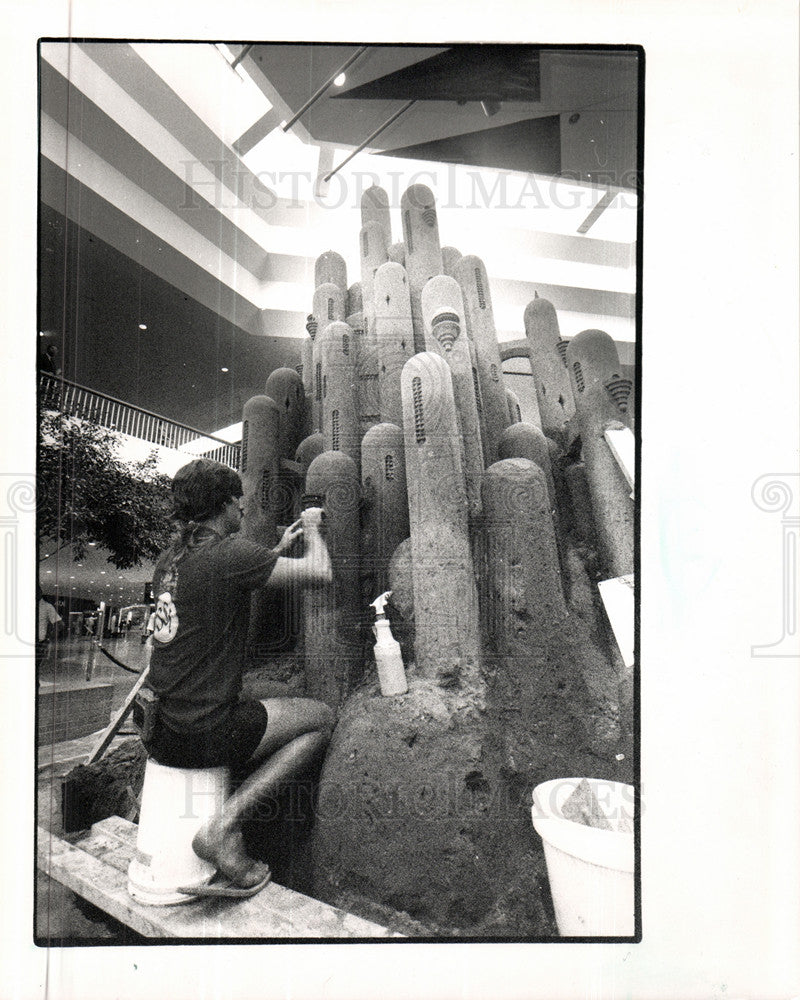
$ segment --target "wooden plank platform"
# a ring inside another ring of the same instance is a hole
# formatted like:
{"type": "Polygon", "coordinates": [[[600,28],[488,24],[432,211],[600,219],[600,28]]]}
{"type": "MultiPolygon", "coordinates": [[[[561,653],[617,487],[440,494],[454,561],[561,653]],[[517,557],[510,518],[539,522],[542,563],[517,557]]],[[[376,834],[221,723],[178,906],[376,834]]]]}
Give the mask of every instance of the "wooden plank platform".
{"type": "Polygon", "coordinates": [[[37,839],[37,865],[40,870],[143,936],[160,938],[241,939],[402,938],[386,928],[276,884],[272,883],[255,896],[245,900],[201,899],[173,906],[149,906],[136,902],[127,892],[127,870],[135,845],[137,826],[118,817],[111,817],[94,825],[90,831],[69,842],[39,827],[37,839]]]}

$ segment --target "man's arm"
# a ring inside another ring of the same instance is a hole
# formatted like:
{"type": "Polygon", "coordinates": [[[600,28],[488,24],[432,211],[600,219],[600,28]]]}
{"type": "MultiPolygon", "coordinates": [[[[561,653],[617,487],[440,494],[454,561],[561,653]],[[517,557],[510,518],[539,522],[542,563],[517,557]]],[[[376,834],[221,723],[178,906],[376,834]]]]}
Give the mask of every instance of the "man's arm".
{"type": "Polygon", "coordinates": [[[290,558],[279,556],[267,583],[267,587],[294,585],[304,585],[329,582],[332,578],[332,567],[329,552],[320,532],[323,512],[318,508],[310,508],[302,513],[300,520],[287,529],[275,551],[285,551],[297,537],[303,536],[305,541],[305,552],[301,558],[290,558]]]}

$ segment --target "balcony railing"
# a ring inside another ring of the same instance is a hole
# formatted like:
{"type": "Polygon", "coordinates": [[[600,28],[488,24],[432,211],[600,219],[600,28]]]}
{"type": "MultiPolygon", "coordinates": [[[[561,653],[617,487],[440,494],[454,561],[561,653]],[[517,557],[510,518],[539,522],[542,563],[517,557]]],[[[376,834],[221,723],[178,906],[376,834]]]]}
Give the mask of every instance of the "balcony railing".
{"type": "Polygon", "coordinates": [[[91,421],[109,429],[158,446],[212,459],[239,470],[240,443],[230,443],[196,429],[61,378],[42,371],[39,375],[39,401],[42,408],[91,421]]]}

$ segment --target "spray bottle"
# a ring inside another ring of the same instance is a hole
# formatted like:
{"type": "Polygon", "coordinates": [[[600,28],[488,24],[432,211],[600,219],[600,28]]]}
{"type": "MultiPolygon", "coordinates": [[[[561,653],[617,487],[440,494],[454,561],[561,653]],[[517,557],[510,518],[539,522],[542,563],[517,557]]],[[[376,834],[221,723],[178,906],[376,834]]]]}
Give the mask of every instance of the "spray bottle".
{"type": "Polygon", "coordinates": [[[392,591],[386,591],[369,605],[375,609],[376,619],[373,630],[376,639],[374,650],[382,696],[392,696],[406,693],[408,688],[399,644],[392,635],[389,622],[385,615],[385,605],[392,591]]]}

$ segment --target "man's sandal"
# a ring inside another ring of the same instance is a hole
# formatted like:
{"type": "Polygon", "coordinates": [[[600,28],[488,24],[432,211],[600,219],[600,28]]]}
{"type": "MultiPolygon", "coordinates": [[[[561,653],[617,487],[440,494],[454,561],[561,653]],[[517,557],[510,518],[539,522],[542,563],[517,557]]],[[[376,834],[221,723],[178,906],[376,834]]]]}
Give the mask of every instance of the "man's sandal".
{"type": "Polygon", "coordinates": [[[268,868],[266,875],[255,885],[247,887],[237,885],[226,878],[203,885],[184,887],[178,887],[176,891],[199,898],[219,898],[242,899],[252,897],[262,890],[271,881],[272,875],[268,868]]]}

